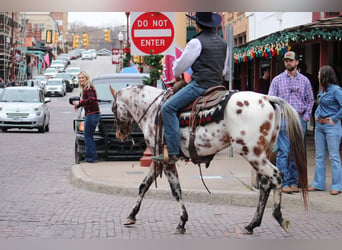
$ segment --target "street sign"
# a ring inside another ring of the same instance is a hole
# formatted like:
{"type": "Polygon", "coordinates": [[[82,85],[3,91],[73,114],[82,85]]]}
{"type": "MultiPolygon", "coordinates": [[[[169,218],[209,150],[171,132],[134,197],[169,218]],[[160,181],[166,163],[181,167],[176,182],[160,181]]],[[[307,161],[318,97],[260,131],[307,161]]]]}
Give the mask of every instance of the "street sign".
{"type": "Polygon", "coordinates": [[[174,17],[174,13],[164,12],[133,12],[131,15],[131,28],[130,32],[131,40],[131,47],[132,55],[139,55],[143,56],[148,55],[151,53],[154,54],[173,55],[175,50],[175,40],[174,17]]]}
{"type": "Polygon", "coordinates": [[[112,48],[112,64],[119,64],[119,49],[116,48],[112,48]]]}

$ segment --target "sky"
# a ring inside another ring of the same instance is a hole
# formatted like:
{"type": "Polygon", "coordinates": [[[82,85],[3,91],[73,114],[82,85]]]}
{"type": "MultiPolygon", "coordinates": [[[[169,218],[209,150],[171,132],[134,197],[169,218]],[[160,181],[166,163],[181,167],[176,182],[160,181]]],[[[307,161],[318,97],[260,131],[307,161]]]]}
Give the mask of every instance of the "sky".
{"type": "Polygon", "coordinates": [[[69,12],[68,15],[68,19],[69,24],[74,22],[78,22],[83,23],[90,26],[101,27],[107,27],[111,26],[111,27],[119,25],[125,25],[127,21],[126,16],[124,12],[69,12]]]}

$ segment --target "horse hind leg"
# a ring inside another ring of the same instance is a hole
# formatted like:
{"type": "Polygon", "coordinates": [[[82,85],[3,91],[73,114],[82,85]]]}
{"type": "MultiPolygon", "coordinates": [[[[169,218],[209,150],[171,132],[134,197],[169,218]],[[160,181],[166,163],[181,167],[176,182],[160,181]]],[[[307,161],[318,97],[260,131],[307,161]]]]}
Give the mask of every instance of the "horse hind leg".
{"type": "Polygon", "coordinates": [[[263,175],[260,177],[259,188],[260,191],[258,204],[256,212],[251,222],[246,226],[244,228],[242,233],[247,234],[252,234],[255,227],[256,227],[260,226],[264,212],[267,202],[272,186],[270,181],[268,177],[263,175]]]}
{"type": "Polygon", "coordinates": [[[139,187],[139,191],[137,199],[135,204],[132,209],[132,210],[127,218],[127,220],[124,224],[125,226],[132,225],[136,223],[136,216],[140,209],[141,204],[144,197],[144,196],[149,189],[152,183],[155,181],[156,177],[160,175],[161,171],[161,167],[157,165],[158,166],[154,166],[150,167],[150,170],[146,177],[143,180],[139,187]]]}
{"type": "Polygon", "coordinates": [[[273,177],[275,177],[275,178],[277,182],[274,186],[275,186],[273,190],[274,190],[273,199],[274,201],[273,212],[272,214],[273,216],[284,230],[287,232],[289,232],[290,226],[290,221],[287,219],[283,218],[281,210],[281,188],[283,176],[283,173],[277,169],[275,169],[273,177]]]}
{"type": "Polygon", "coordinates": [[[244,233],[248,234],[252,234],[255,227],[260,226],[262,219],[264,211],[271,189],[274,191],[273,198],[274,203],[273,208],[273,216],[284,230],[288,233],[290,224],[289,220],[283,218],[281,210],[281,186],[283,177],[283,173],[275,167],[267,160],[267,162],[264,166],[264,171],[258,171],[264,173],[261,178],[259,187],[260,191],[258,207],[254,217],[250,224],[247,225],[244,229],[245,229],[244,233]],[[272,170],[273,174],[265,174],[265,172],[271,173],[268,171],[265,170],[272,170]]]}
{"type": "Polygon", "coordinates": [[[182,194],[177,170],[175,164],[164,165],[164,172],[168,180],[173,197],[175,198],[178,203],[179,208],[180,212],[180,219],[177,227],[175,233],[178,234],[183,234],[186,232],[185,225],[188,220],[188,214],[186,209],[182,200],[182,194]]]}

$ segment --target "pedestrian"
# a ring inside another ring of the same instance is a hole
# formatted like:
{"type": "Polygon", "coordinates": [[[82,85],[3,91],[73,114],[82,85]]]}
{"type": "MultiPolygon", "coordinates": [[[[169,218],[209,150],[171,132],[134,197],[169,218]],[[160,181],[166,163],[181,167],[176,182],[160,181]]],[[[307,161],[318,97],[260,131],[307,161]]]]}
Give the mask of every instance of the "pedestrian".
{"type": "MultiPolygon", "coordinates": [[[[175,163],[179,158],[180,135],[179,130],[179,120],[177,114],[180,109],[191,103],[205,92],[210,87],[222,85],[228,51],[226,41],[216,34],[216,29],[220,24],[222,20],[221,15],[211,12],[196,12],[195,16],[191,16],[187,15],[190,19],[195,20],[196,36],[188,42],[181,56],[175,62],[173,68],[173,72],[176,82],[181,81],[181,75],[191,67],[193,73],[190,81],[186,86],[182,88],[166,101],[161,110],[163,119],[164,137],[168,149],[169,163],[175,163]]],[[[166,162],[167,158],[164,159],[164,153],[150,158],[155,161],[162,161],[166,162]]]]}
{"type": "MultiPolygon", "coordinates": [[[[296,110],[299,115],[303,131],[303,137],[305,136],[307,123],[310,119],[312,109],[314,100],[311,84],[307,77],[301,74],[297,69],[299,61],[296,53],[292,51],[287,51],[283,58],[285,69],[286,70],[278,75],[272,80],[268,94],[272,96],[277,96],[282,98],[286,101],[296,110]]],[[[276,164],[277,168],[283,172],[284,176],[282,186],[282,192],[286,193],[299,192],[298,185],[298,174],[292,157],[290,154],[289,140],[284,119],[281,119],[281,124],[277,142],[278,152],[277,151],[276,164]]]]}
{"type": "Polygon", "coordinates": [[[82,99],[79,101],[73,101],[75,111],[80,107],[83,107],[85,111],[84,132],[85,148],[85,161],[93,163],[97,160],[96,145],[94,138],[94,133],[97,125],[100,119],[100,112],[97,97],[97,93],[95,88],[91,82],[89,75],[83,71],[78,74],[78,78],[81,94],[82,99]]]}
{"type": "Polygon", "coordinates": [[[329,65],[325,65],[320,68],[318,75],[318,77],[321,89],[318,95],[318,105],[315,114],[315,120],[316,124],[314,132],[315,144],[315,172],[312,186],[307,189],[310,191],[322,191],[326,189],[326,152],[328,149],[332,177],[331,184],[331,195],[338,195],[342,190],[342,170],[339,150],[342,133],[341,127],[342,111],[342,88],[338,84],[337,77],[333,68],[329,65]]]}
{"type": "Polygon", "coordinates": [[[268,92],[270,84],[270,67],[268,66],[264,66],[266,67],[262,67],[261,72],[262,77],[260,78],[259,79],[259,93],[266,94],[268,94],[268,92]]]}

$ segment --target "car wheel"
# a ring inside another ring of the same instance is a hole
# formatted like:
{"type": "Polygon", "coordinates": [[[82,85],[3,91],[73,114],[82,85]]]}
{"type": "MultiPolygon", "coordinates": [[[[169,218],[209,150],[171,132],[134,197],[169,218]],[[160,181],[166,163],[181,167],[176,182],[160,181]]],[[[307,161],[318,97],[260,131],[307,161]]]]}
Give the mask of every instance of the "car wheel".
{"type": "Polygon", "coordinates": [[[45,132],[49,132],[49,125],[48,123],[45,127],[45,132]]]}
{"type": "Polygon", "coordinates": [[[7,132],[7,128],[2,128],[2,132],[7,132]]]}
{"type": "Polygon", "coordinates": [[[84,160],[84,159],[83,155],[79,152],[79,146],[76,140],[75,142],[75,153],[74,151],[75,159],[75,163],[78,164],[82,161],[84,160]]]}

